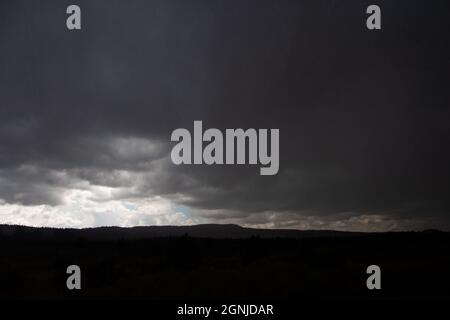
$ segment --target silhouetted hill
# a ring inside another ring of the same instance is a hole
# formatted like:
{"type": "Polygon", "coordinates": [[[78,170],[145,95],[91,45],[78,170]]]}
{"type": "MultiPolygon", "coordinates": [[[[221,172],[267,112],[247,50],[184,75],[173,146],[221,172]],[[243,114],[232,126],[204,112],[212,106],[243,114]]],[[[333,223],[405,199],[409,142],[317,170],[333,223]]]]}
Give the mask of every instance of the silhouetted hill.
{"type": "Polygon", "coordinates": [[[51,238],[66,239],[82,238],[88,240],[133,240],[166,237],[175,237],[186,236],[198,238],[231,239],[243,239],[252,237],[267,238],[306,238],[329,237],[345,237],[361,235],[365,233],[335,231],[309,230],[305,231],[288,229],[266,229],[246,228],[232,224],[200,224],[202,225],[182,226],[151,226],[126,228],[118,227],[104,227],[81,229],[38,228],[13,225],[0,225],[0,236],[7,237],[30,239],[47,239],[51,238]]]}
{"type": "Polygon", "coordinates": [[[0,299],[133,299],[186,301],[190,299],[211,299],[222,302],[229,298],[234,301],[255,300],[265,301],[286,300],[302,301],[315,298],[359,299],[402,298],[434,298],[449,299],[450,277],[450,233],[433,230],[417,232],[360,233],[329,231],[270,230],[245,228],[235,225],[205,225],[120,228],[112,227],[85,229],[58,229],[0,225],[0,299]],[[82,290],[72,291],[66,288],[67,267],[74,264],[79,265],[82,271],[82,290]],[[380,266],[382,273],[382,290],[368,290],[366,286],[367,267],[373,264],[380,266]]]}

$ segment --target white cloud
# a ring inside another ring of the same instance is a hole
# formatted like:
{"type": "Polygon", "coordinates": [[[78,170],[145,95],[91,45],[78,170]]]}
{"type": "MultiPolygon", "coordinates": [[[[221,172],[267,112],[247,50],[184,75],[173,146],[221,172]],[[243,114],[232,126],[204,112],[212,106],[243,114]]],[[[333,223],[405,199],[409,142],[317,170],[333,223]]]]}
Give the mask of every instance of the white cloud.
{"type": "Polygon", "coordinates": [[[53,206],[45,205],[25,206],[18,204],[11,204],[4,202],[0,202],[0,224],[14,224],[43,227],[65,227],[78,228],[104,226],[120,226],[124,227],[150,225],[182,225],[198,223],[199,221],[182,212],[168,200],[158,196],[149,198],[115,200],[111,195],[117,190],[113,188],[93,186],[89,190],[67,189],[62,196],[64,204],[53,206]]]}

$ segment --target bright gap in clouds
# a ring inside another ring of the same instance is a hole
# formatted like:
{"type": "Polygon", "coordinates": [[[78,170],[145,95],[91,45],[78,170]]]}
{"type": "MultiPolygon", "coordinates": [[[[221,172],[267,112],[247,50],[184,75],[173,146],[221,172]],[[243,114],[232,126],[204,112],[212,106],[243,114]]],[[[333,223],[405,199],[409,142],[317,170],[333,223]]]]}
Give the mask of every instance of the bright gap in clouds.
{"type": "Polygon", "coordinates": [[[158,183],[151,177],[160,171],[164,156],[159,143],[145,139],[132,137],[116,137],[107,139],[84,138],[74,143],[74,149],[79,150],[96,150],[95,156],[84,165],[70,168],[70,164],[62,168],[51,168],[36,164],[23,164],[11,169],[0,171],[0,185],[3,192],[0,196],[0,224],[12,224],[42,227],[80,228],[106,226],[119,226],[124,227],[154,225],[182,225],[199,223],[200,221],[191,217],[189,212],[174,204],[171,200],[147,190],[148,194],[142,194],[137,190],[147,179],[151,179],[150,184],[158,183]]]}
{"type": "Polygon", "coordinates": [[[113,188],[96,186],[89,190],[68,189],[62,197],[63,203],[55,206],[45,205],[39,205],[27,206],[0,202],[0,224],[13,224],[40,227],[79,228],[106,226],[119,226],[124,227],[154,225],[187,225],[199,223],[177,207],[171,201],[158,196],[150,198],[140,199],[100,200],[96,199],[99,194],[111,193],[113,188]]]}

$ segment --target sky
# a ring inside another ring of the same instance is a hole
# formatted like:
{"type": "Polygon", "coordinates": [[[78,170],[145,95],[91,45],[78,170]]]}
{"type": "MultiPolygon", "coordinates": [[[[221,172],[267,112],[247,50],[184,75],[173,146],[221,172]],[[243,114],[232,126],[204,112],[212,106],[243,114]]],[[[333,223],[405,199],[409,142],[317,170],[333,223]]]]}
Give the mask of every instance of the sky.
{"type": "Polygon", "coordinates": [[[217,0],[121,1],[117,0],[75,1],[2,1],[0,5],[0,223],[75,228],[102,226],[183,225],[202,223],[234,223],[250,227],[375,231],[439,229],[450,230],[450,125],[450,78],[449,5],[444,1],[376,1],[382,11],[382,30],[370,31],[366,28],[366,9],[372,2],[351,0],[277,1],[255,0],[233,1],[217,0]],[[193,120],[202,120],[204,128],[278,128],[280,132],[280,167],[277,175],[261,177],[258,166],[244,165],[173,165],[170,156],[172,131],[178,128],[193,130],[193,120]],[[66,28],[66,7],[72,4],[80,5],[82,30],[70,31],[66,28]]]}

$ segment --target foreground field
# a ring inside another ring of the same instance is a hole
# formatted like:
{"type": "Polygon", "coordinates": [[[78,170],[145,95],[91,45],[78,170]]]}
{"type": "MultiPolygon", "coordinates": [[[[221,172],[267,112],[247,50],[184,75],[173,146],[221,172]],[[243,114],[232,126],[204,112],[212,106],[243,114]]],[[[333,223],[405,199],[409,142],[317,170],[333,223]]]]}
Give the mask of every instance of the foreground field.
{"type": "Polygon", "coordinates": [[[346,234],[325,233],[321,236],[288,238],[275,237],[265,238],[254,236],[248,238],[226,239],[196,238],[186,234],[182,236],[122,240],[118,239],[94,240],[92,236],[84,237],[83,233],[70,236],[64,230],[54,233],[39,228],[37,233],[19,232],[0,236],[0,297],[10,299],[106,299],[111,298],[165,300],[218,300],[222,299],[245,300],[295,300],[303,298],[375,299],[384,298],[450,298],[450,234],[436,231],[412,233],[346,234]],[[82,274],[82,289],[69,291],[66,286],[66,267],[74,264],[80,266],[82,274]],[[366,286],[366,267],[373,264],[380,265],[382,289],[369,291],[366,286]]]}

